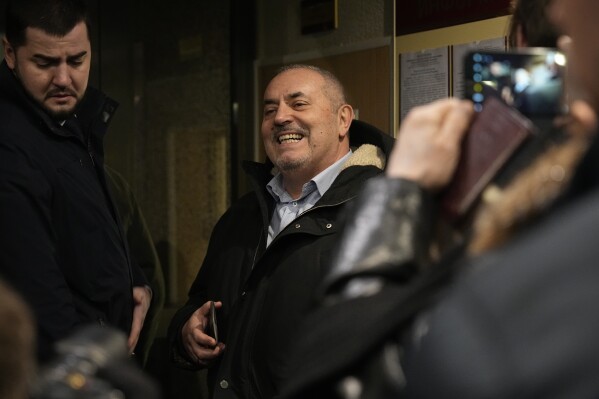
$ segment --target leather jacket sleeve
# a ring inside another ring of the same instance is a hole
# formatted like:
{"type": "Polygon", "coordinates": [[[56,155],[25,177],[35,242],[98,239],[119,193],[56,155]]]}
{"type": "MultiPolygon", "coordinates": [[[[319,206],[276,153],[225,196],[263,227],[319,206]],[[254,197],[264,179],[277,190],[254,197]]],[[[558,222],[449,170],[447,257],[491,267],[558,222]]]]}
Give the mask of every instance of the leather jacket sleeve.
{"type": "Polygon", "coordinates": [[[327,281],[327,295],[340,295],[346,298],[364,295],[378,277],[399,282],[404,282],[428,264],[427,255],[429,247],[432,215],[433,209],[431,196],[414,182],[402,179],[393,179],[382,176],[368,181],[353,207],[348,211],[346,228],[342,238],[338,252],[327,281]]]}

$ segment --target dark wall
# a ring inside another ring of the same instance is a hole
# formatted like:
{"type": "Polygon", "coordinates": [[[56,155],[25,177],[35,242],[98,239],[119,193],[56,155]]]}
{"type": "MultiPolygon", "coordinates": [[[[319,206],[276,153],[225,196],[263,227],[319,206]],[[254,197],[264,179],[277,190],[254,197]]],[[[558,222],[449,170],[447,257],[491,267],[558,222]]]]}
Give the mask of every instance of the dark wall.
{"type": "Polygon", "coordinates": [[[4,32],[5,20],[5,15],[6,1],[4,0],[0,0],[0,32],[4,32]]]}

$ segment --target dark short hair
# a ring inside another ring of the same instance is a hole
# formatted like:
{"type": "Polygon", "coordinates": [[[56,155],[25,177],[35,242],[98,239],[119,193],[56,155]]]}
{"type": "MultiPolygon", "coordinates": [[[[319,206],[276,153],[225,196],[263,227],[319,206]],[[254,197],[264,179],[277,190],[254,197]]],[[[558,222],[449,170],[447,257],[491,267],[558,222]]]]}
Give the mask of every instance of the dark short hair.
{"type": "Polygon", "coordinates": [[[512,13],[509,30],[509,41],[510,47],[515,47],[516,43],[516,34],[519,27],[525,39],[530,47],[556,47],[559,34],[557,30],[548,18],[546,11],[548,6],[552,0],[513,0],[511,5],[512,13]]]}
{"type": "Polygon", "coordinates": [[[6,37],[11,46],[17,48],[25,44],[26,39],[25,32],[28,27],[39,29],[52,36],[62,37],[69,33],[75,26],[81,22],[85,22],[88,32],[88,38],[90,38],[90,24],[87,6],[84,0],[9,0],[6,11],[6,37]]]}

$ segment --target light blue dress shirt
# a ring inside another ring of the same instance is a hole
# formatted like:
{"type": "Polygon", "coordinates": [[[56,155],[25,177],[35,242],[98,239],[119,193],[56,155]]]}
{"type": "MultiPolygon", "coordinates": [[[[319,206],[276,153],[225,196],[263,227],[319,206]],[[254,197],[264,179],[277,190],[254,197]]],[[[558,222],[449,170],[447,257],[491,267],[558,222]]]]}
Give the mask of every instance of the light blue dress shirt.
{"type": "Polygon", "coordinates": [[[343,165],[352,153],[351,149],[347,154],[309,181],[303,185],[301,194],[298,199],[294,199],[284,190],[282,179],[282,175],[279,173],[271,179],[267,185],[267,190],[275,200],[276,206],[268,228],[267,247],[279,233],[302,213],[313,207],[316,203],[330,187],[340,172],[343,165]]]}

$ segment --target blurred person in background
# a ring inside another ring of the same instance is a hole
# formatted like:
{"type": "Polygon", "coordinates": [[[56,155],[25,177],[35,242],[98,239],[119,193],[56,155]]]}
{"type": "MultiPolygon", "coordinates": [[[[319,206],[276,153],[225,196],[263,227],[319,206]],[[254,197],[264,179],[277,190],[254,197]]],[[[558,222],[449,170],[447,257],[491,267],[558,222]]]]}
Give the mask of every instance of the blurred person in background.
{"type": "Polygon", "coordinates": [[[165,300],[165,284],[163,270],[152,238],[143,213],[131,188],[123,176],[106,164],[105,168],[107,183],[116,204],[129,247],[131,260],[139,266],[143,272],[152,291],[151,305],[146,315],[134,356],[141,366],[145,366],[159,326],[160,316],[165,300]]]}
{"type": "Polygon", "coordinates": [[[15,291],[2,281],[0,281],[0,397],[4,399],[25,399],[29,397],[29,390],[36,374],[37,367],[35,359],[35,327],[31,311],[19,295],[15,291]]]}

